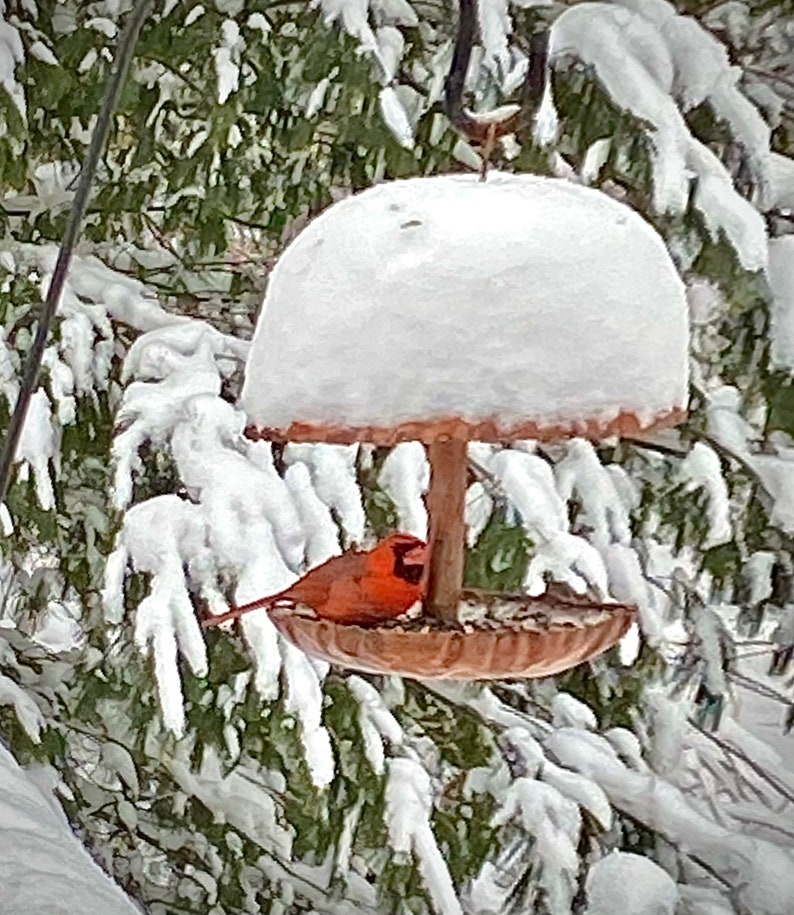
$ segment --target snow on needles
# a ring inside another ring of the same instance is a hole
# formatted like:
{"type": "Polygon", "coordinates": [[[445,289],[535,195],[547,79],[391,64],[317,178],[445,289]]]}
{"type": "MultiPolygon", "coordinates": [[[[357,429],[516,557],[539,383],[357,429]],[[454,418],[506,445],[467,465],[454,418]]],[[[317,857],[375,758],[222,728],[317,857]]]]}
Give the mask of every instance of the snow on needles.
{"type": "Polygon", "coordinates": [[[26,118],[26,104],[24,91],[15,76],[16,67],[23,62],[25,57],[23,44],[18,30],[6,20],[5,2],[0,2],[0,84],[13,102],[23,120],[26,118]]]}
{"type": "Polygon", "coordinates": [[[746,470],[755,475],[760,485],[760,497],[767,504],[770,522],[788,533],[794,532],[794,447],[784,444],[775,444],[772,451],[759,449],[753,428],[740,414],[741,396],[737,388],[724,384],[710,392],[707,399],[706,408],[707,426],[716,443],[726,449],[728,456],[745,465],[746,470]]]}
{"type": "Polygon", "coordinates": [[[45,725],[45,718],[34,701],[17,683],[0,671],[0,705],[10,705],[14,707],[17,718],[31,741],[36,744],[40,743],[41,730],[45,725]]]}
{"type": "Polygon", "coordinates": [[[686,795],[652,772],[635,772],[624,765],[604,737],[572,729],[560,729],[549,734],[545,745],[559,763],[593,778],[605,791],[614,805],[664,835],[667,840],[686,854],[697,857],[713,870],[731,888],[737,902],[754,915],[789,915],[791,902],[794,897],[794,857],[790,849],[728,829],[701,814],[686,795]]]}
{"type": "MultiPolygon", "coordinates": [[[[44,351],[43,364],[47,383],[34,392],[16,455],[20,467],[18,478],[24,481],[32,470],[38,502],[46,512],[55,508],[54,480],[58,474],[62,428],[75,423],[77,397],[96,397],[96,392],[107,390],[115,343],[112,321],[118,321],[140,330],[185,323],[186,319],[167,314],[141,283],[109,269],[96,258],[74,256],[56,317],[58,332],[44,351]]],[[[16,276],[40,283],[42,298],[46,296],[57,256],[57,248],[52,245],[14,244],[3,252],[2,269],[9,278],[16,276]]],[[[4,334],[0,338],[0,389],[11,408],[16,401],[18,386],[16,380],[18,356],[7,346],[4,334]]]]}
{"type": "MultiPolygon", "coordinates": [[[[562,10],[550,27],[549,59],[551,63],[573,56],[595,70],[596,76],[616,104],[650,126],[649,133],[653,149],[654,201],[657,211],[684,212],[692,189],[693,201],[715,239],[723,230],[747,270],[764,269],[768,260],[765,222],[755,206],[734,189],[730,174],[717,157],[690,132],[684,115],[698,105],[708,104],[718,121],[724,121],[744,150],[756,190],[757,203],[763,209],[782,204],[786,194],[785,165],[770,152],[770,128],[756,105],[739,88],[741,69],[731,64],[725,47],[692,16],[680,15],[668,0],[619,0],[613,3],[597,2],[578,4],[562,10]]],[[[398,141],[406,147],[412,144],[413,128],[392,82],[405,43],[382,40],[383,27],[416,26],[416,16],[404,0],[321,0],[321,10],[327,22],[338,21],[359,43],[359,52],[372,55],[379,64],[378,81],[388,84],[381,94],[382,116],[398,141]],[[369,19],[381,26],[375,30],[369,19]]],[[[480,42],[468,77],[471,83],[484,76],[497,81],[508,96],[524,77],[528,59],[513,35],[513,24],[506,0],[481,0],[477,5],[480,42]]],[[[550,80],[536,119],[536,141],[552,144],[557,134],[557,120],[550,80]]],[[[427,94],[428,106],[436,100],[448,66],[448,48],[442,48],[427,94]]],[[[522,0],[519,6],[548,5],[547,0],[522,0]]]]}
{"type": "Polygon", "coordinates": [[[539,866],[539,884],[545,890],[549,911],[555,915],[570,912],[573,898],[578,889],[579,856],[577,849],[581,824],[581,816],[578,804],[563,796],[556,788],[534,778],[518,777],[507,789],[500,808],[493,819],[493,825],[499,827],[514,819],[519,821],[525,831],[535,839],[532,854],[537,858],[539,866]]]}
{"type": "Polygon", "coordinates": [[[674,880],[649,858],[636,854],[621,852],[614,852],[592,866],[588,873],[585,886],[588,903],[585,915],[613,915],[624,912],[633,915],[674,915],[680,897],[674,880]]]}
{"type": "Polygon", "coordinates": [[[691,492],[702,488],[708,495],[707,513],[709,520],[709,532],[704,543],[704,549],[730,542],[733,536],[729,510],[729,495],[718,456],[709,446],[702,442],[696,442],[680,466],[679,473],[685,492],[691,492]]]}
{"type": "Polygon", "coordinates": [[[664,0],[623,0],[615,5],[597,2],[578,5],[565,11],[552,25],[549,52],[552,60],[572,55],[595,69],[596,75],[616,104],[653,126],[654,203],[658,211],[683,212],[687,205],[691,179],[697,177],[694,201],[715,237],[723,229],[746,270],[764,269],[767,261],[766,228],[758,210],[735,191],[730,175],[717,157],[691,134],[682,113],[707,100],[718,118],[725,119],[748,151],[758,184],[764,189],[769,180],[769,129],[758,111],[738,89],[739,70],[731,67],[724,47],[691,17],[677,15],[673,6],[664,0]]]}
{"type": "Polygon", "coordinates": [[[433,808],[430,776],[419,761],[409,758],[396,758],[389,761],[385,800],[386,807],[385,816],[388,829],[390,846],[398,853],[408,854],[413,853],[416,857],[419,869],[438,915],[464,915],[448,869],[432,831],[430,819],[433,808]]]}
{"type": "MultiPolygon", "coordinates": [[[[284,590],[303,572],[341,551],[331,508],[337,512],[349,543],[363,541],[364,513],[355,479],[355,449],[327,446],[295,446],[285,451],[285,478],[275,470],[270,444],[243,438],[244,414],[219,396],[223,379],[237,367],[245,345],[196,320],[152,330],[140,337],[129,351],[124,373],[134,379],[127,386],[118,414],[127,427],[116,438],[113,451],[116,468],[115,502],[122,509],[130,503],[135,478],[142,469],[138,452],[147,441],[171,453],[188,498],[166,494],[128,508],[115,552],[108,560],[103,598],[109,619],[121,620],[123,579],[127,566],[152,575],[148,595],[136,611],[135,628],[137,645],[153,652],[164,725],[181,735],[185,724],[177,655],[183,654],[195,676],[206,675],[206,651],[190,594],[196,593],[213,613],[228,609],[220,587],[225,580],[236,582],[235,601],[241,603],[284,590]]],[[[321,722],[323,665],[313,664],[300,652],[281,640],[265,611],[245,616],[241,628],[255,659],[254,687],[268,701],[279,695],[279,673],[284,670],[285,708],[298,719],[307,763],[318,788],[329,784],[335,770],[329,736],[321,722]]]]}
{"type": "Polygon", "coordinates": [[[186,658],[195,676],[207,676],[206,649],[188,590],[183,567],[197,564],[205,549],[199,508],[175,496],[163,495],[134,507],[127,512],[117,554],[109,559],[108,568],[116,579],[105,591],[106,604],[117,610],[120,599],[117,574],[124,558],[131,556],[136,570],[152,575],[148,596],[137,607],[135,621],[135,642],[142,651],[147,651],[150,645],[154,658],[155,673],[165,726],[180,736],[184,729],[184,705],[177,663],[178,651],[186,658]]]}
{"type": "Polygon", "coordinates": [[[769,244],[769,269],[768,273],[772,296],[770,319],[770,336],[771,342],[770,355],[773,365],[786,369],[790,373],[794,373],[794,235],[787,235],[771,240],[769,244]]]}

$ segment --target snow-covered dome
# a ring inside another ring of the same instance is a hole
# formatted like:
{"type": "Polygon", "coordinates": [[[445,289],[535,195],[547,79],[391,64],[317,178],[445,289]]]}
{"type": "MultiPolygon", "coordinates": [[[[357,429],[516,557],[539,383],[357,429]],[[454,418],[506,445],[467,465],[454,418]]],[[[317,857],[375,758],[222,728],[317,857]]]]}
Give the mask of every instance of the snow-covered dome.
{"type": "Polygon", "coordinates": [[[678,419],[686,403],[688,327],[684,289],[660,237],[636,212],[598,191],[555,179],[493,173],[482,183],[475,174],[409,179],[382,184],[335,204],[313,221],[286,249],[272,273],[248,362],[242,399],[253,433],[296,441],[372,441],[385,444],[407,439],[430,441],[445,434],[483,441],[623,433],[678,419]]]}

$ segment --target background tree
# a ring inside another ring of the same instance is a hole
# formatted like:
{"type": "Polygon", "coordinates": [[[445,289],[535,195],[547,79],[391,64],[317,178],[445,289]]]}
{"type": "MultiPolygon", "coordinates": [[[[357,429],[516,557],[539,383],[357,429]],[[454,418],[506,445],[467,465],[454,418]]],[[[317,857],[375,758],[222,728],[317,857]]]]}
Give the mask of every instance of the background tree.
{"type": "MultiPolygon", "coordinates": [[[[255,627],[242,639],[198,633],[192,600],[221,605],[245,578],[299,570],[345,545],[421,517],[425,460],[412,445],[386,452],[318,446],[275,450],[245,442],[234,402],[256,309],[272,259],[307,220],[333,200],[380,180],[480,167],[477,150],[448,124],[443,95],[458,17],[450,5],[379,0],[368,5],[186,0],[160,4],[143,30],[19,453],[20,467],[2,519],[1,732],[19,759],[44,761],[58,773],[59,794],[79,835],[124,887],[152,912],[601,912],[618,885],[643,884],[650,900],[686,912],[785,913],[794,897],[791,881],[791,718],[794,420],[792,408],[793,9],[786,3],[583,3],[515,6],[482,0],[463,102],[477,113],[514,100],[523,107],[517,130],[492,153],[492,166],[557,175],[599,187],[636,207],[663,235],[688,287],[693,329],[691,418],[679,434],[594,449],[581,441],[527,455],[523,477],[505,475],[505,459],[489,448],[471,454],[485,470],[470,488],[472,535],[466,574],[472,584],[518,588],[541,544],[541,514],[519,510],[530,501],[566,518],[563,529],[597,551],[614,595],[639,604],[644,638],[634,658],[618,652],[551,682],[460,687],[426,685],[329,671],[255,627]],[[759,727],[771,708],[781,733],[759,727]]],[[[17,397],[18,379],[128,3],[5,2],[0,39],[2,209],[0,380],[7,410],[17,397]]]]}

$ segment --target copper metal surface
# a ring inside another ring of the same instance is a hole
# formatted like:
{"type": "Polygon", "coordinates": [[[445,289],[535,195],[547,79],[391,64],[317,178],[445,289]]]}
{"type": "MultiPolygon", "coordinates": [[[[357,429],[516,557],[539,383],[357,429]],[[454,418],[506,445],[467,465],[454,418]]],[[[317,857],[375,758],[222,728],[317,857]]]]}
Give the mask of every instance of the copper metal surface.
{"type": "Polygon", "coordinates": [[[642,419],[632,412],[622,412],[607,421],[594,418],[574,422],[544,423],[529,420],[512,425],[499,423],[495,420],[472,422],[457,418],[410,422],[404,422],[394,426],[351,426],[296,422],[285,428],[259,427],[250,423],[244,432],[250,439],[263,439],[281,442],[318,442],[345,444],[368,442],[383,446],[390,446],[400,442],[416,440],[427,444],[446,439],[499,443],[521,440],[557,441],[573,437],[582,437],[595,441],[615,436],[633,436],[652,429],[674,426],[686,418],[686,410],[674,408],[652,418],[642,419]]]}
{"type": "MultiPolygon", "coordinates": [[[[549,625],[523,629],[519,624],[500,623],[492,628],[471,625],[464,630],[423,627],[421,619],[402,626],[361,627],[312,618],[284,608],[271,610],[270,616],[282,635],[306,653],[344,667],[376,674],[395,674],[420,679],[484,680],[516,677],[531,678],[554,675],[593,658],[614,646],[627,631],[635,618],[636,608],[618,604],[596,604],[583,599],[578,605],[582,613],[583,623],[555,622],[553,605],[549,612],[549,625]]],[[[572,604],[565,613],[570,616],[572,604]]],[[[539,606],[536,598],[532,607],[539,606]]]]}

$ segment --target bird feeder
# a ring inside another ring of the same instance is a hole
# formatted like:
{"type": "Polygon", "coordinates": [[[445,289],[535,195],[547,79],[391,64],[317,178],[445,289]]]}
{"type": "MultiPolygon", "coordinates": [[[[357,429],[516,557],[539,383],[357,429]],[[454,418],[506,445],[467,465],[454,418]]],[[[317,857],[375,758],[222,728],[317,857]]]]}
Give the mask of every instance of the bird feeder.
{"type": "Polygon", "coordinates": [[[687,313],[683,287],[660,237],[636,212],[600,192],[556,179],[493,173],[484,182],[469,174],[387,182],[336,203],[308,225],[283,253],[272,273],[250,354],[242,396],[250,437],[286,442],[369,443],[386,446],[414,439],[426,444],[430,463],[428,579],[424,614],[419,620],[368,627],[350,626],[275,608],[270,615],[283,635],[307,652],[356,669],[424,677],[478,678],[547,676],[577,664],[613,646],[630,627],[636,608],[582,598],[527,598],[523,620],[461,624],[467,442],[507,443],[526,439],[554,441],[576,436],[596,440],[674,424],[683,418],[687,392],[687,313]]]}

